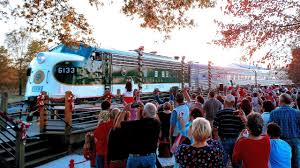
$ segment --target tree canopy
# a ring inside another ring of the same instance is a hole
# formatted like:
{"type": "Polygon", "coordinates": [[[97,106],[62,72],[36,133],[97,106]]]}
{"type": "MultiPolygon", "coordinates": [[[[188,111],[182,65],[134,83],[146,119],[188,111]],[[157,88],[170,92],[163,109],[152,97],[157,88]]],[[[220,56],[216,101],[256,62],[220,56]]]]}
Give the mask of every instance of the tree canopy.
{"type": "Polygon", "coordinates": [[[15,87],[17,82],[17,78],[16,71],[13,67],[12,69],[12,61],[9,56],[8,51],[4,46],[0,46],[0,82],[0,89],[11,87],[15,87]]]}
{"type": "MultiPolygon", "coordinates": [[[[16,73],[13,74],[17,77],[18,77],[19,85],[19,93],[21,96],[23,86],[25,86],[26,80],[26,71],[30,62],[35,56],[38,52],[46,51],[47,47],[44,42],[36,40],[31,40],[30,35],[27,31],[20,29],[22,30],[14,30],[6,34],[5,44],[6,42],[8,49],[9,50],[5,50],[10,56],[9,60],[11,60],[10,64],[13,68],[16,73]]],[[[9,66],[8,64],[5,66],[9,66]]]]}
{"type": "Polygon", "coordinates": [[[231,0],[227,0],[226,5],[222,9],[225,15],[231,18],[231,20],[217,20],[220,29],[221,39],[216,40],[217,44],[227,47],[243,47],[247,50],[246,57],[251,57],[255,52],[264,47],[269,47],[268,52],[263,56],[262,61],[266,60],[270,60],[274,63],[279,60],[282,60],[284,64],[289,54],[284,54],[280,52],[277,54],[273,52],[276,50],[282,50],[287,47],[292,48],[299,46],[300,11],[300,0],[257,0],[253,1],[247,0],[241,0],[237,1],[231,0]]]}
{"type": "MultiPolygon", "coordinates": [[[[72,0],[22,0],[21,3],[12,5],[12,1],[6,0],[1,0],[0,3],[1,8],[0,13],[5,19],[12,17],[22,18],[26,20],[27,25],[26,29],[31,32],[39,33],[43,39],[49,42],[56,41],[62,42],[66,44],[73,43],[78,41],[93,42],[94,39],[92,35],[92,27],[83,14],[80,14],[68,3],[72,0]],[[9,10],[4,10],[4,8],[10,6],[9,10]]],[[[144,28],[149,28],[163,32],[170,33],[175,27],[180,28],[194,25],[194,21],[187,16],[187,11],[192,8],[204,8],[213,6],[215,0],[153,0],[149,1],[141,0],[125,0],[121,11],[126,15],[135,18],[139,18],[143,20],[140,26],[144,28]]],[[[92,6],[100,10],[102,6],[106,4],[107,1],[103,0],[81,0],[80,3],[88,3],[92,6]]]]}
{"type": "Polygon", "coordinates": [[[291,62],[288,67],[288,75],[291,80],[296,84],[300,84],[300,65],[299,67],[300,63],[300,50],[299,48],[297,49],[293,49],[292,54],[293,57],[291,62]]]}

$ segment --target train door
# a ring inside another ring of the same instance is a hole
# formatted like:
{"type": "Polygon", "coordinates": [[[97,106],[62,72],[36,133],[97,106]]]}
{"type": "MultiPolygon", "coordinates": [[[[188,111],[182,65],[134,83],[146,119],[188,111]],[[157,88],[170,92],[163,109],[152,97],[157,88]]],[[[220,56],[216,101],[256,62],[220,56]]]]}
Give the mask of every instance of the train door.
{"type": "Polygon", "coordinates": [[[103,81],[105,91],[106,90],[110,90],[111,92],[112,82],[112,54],[110,53],[103,53],[102,56],[102,65],[104,76],[103,81]]]}
{"type": "Polygon", "coordinates": [[[103,82],[101,83],[104,85],[104,89],[107,90],[111,90],[112,80],[112,54],[107,52],[97,52],[97,51],[92,54],[92,60],[97,61],[101,61],[101,67],[102,71],[101,76],[103,82]]]}

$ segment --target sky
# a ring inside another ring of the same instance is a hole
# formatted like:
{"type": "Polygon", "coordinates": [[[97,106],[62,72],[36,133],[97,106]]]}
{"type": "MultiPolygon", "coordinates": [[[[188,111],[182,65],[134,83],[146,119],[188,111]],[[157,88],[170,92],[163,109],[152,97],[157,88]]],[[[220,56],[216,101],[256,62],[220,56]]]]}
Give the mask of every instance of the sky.
{"type": "MultiPolygon", "coordinates": [[[[215,65],[222,65],[224,66],[233,63],[239,63],[239,58],[241,55],[242,50],[238,48],[228,49],[224,49],[219,46],[211,45],[210,42],[217,37],[217,26],[214,22],[214,18],[223,18],[222,13],[218,8],[204,9],[202,10],[198,9],[190,12],[191,17],[195,19],[197,26],[193,28],[189,28],[178,30],[174,30],[171,34],[171,39],[164,42],[163,39],[163,34],[152,30],[140,28],[138,19],[131,20],[130,18],[121,13],[121,6],[123,1],[116,2],[112,4],[107,4],[98,10],[96,8],[90,7],[86,1],[79,3],[79,0],[72,0],[71,5],[75,7],[78,12],[84,14],[94,29],[93,33],[96,40],[100,47],[107,48],[112,48],[122,50],[130,50],[138,48],[140,46],[144,46],[146,52],[155,51],[160,55],[175,56],[186,56],[187,60],[191,60],[203,64],[207,64],[208,60],[212,60],[215,65]]],[[[0,31],[0,45],[2,45],[4,41],[5,33],[17,28],[23,24],[12,22],[8,24],[1,24],[0,31]]]]}

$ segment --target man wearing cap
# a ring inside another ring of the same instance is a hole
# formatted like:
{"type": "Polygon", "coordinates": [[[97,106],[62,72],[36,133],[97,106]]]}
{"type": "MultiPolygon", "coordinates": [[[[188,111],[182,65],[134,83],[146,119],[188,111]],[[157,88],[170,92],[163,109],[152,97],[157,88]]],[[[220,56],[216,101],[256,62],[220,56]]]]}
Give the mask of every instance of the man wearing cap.
{"type": "MultiPolygon", "coordinates": [[[[245,126],[244,124],[238,115],[239,114],[235,114],[234,103],[235,105],[235,97],[230,94],[226,96],[224,104],[224,109],[217,112],[213,125],[214,129],[214,133],[213,134],[215,139],[220,139],[220,141],[224,149],[224,156],[223,154],[224,160],[224,164],[227,165],[229,157],[230,158],[232,158],[233,149],[235,144],[235,142],[240,133],[244,128],[245,126]]],[[[238,166],[232,165],[234,168],[238,166]]]]}

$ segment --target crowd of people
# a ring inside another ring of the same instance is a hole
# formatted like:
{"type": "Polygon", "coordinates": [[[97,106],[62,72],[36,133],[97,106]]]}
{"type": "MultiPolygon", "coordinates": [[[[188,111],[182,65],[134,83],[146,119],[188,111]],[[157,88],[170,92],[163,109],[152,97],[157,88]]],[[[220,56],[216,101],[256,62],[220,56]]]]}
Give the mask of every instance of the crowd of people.
{"type": "MultiPolygon", "coordinates": [[[[86,142],[84,148],[84,156],[91,161],[91,167],[104,168],[150,168],[161,167],[157,157],[175,157],[174,168],[224,168],[228,167],[239,168],[300,168],[300,93],[294,88],[289,90],[285,88],[272,86],[251,90],[244,88],[230,88],[227,93],[210,91],[207,98],[200,94],[190,93],[187,87],[180,91],[172,91],[169,98],[161,98],[159,88],[154,90],[153,100],[144,104],[139,98],[139,93],[126,93],[127,98],[123,109],[112,108],[110,101],[104,101],[101,106],[102,110],[99,115],[99,122],[95,132],[86,134],[86,142]],[[132,94],[133,99],[127,97],[132,94]]],[[[131,86],[126,85],[127,92],[133,92],[131,86]]]]}

